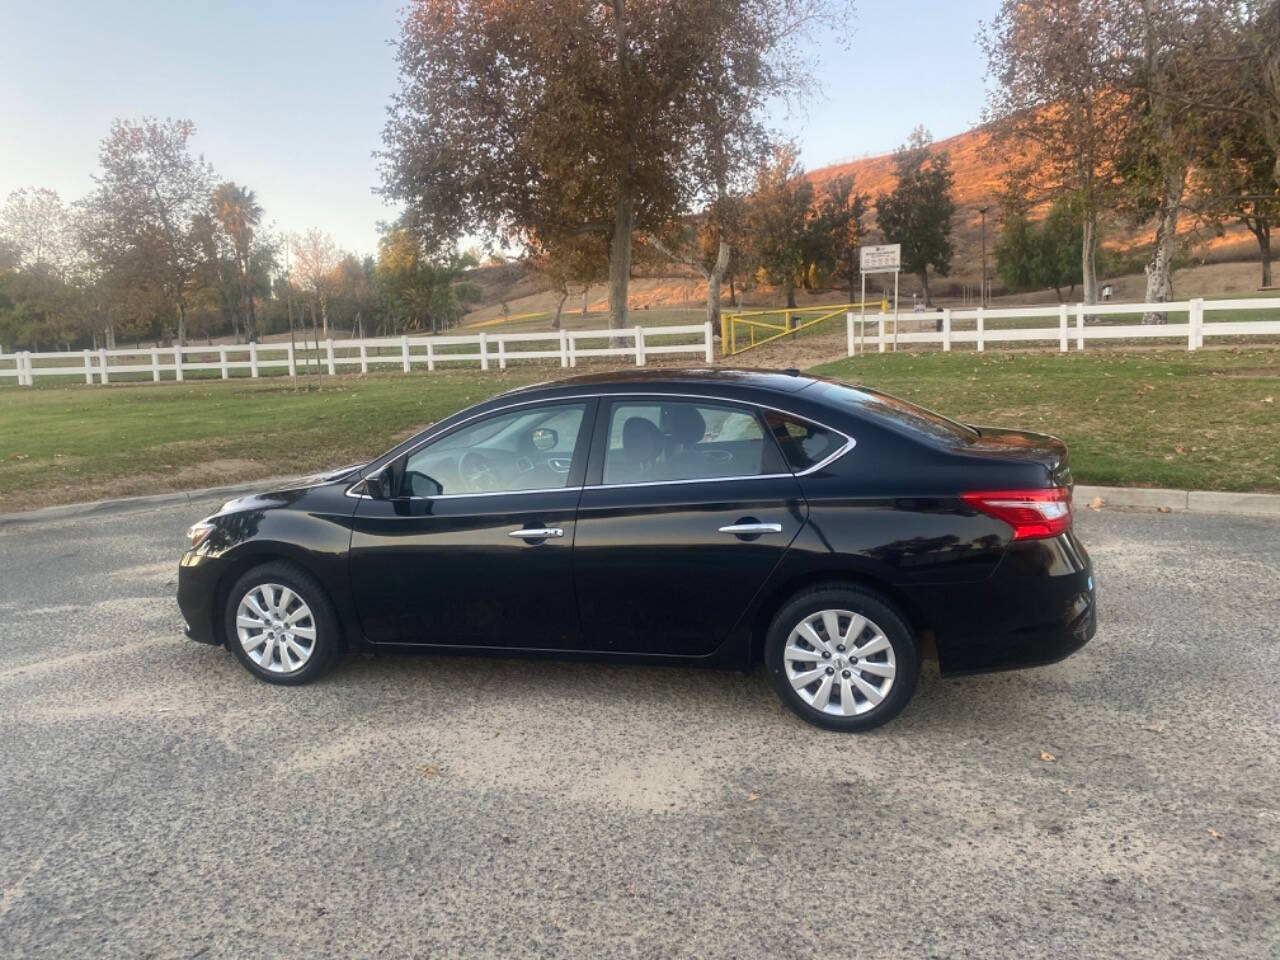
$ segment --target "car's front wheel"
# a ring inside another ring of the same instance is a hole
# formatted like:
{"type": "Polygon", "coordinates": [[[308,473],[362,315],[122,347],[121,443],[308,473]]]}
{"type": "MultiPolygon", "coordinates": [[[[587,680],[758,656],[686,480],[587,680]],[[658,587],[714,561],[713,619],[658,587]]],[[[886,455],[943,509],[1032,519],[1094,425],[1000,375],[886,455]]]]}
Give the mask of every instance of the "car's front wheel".
{"type": "Polygon", "coordinates": [[[918,680],[920,658],[917,638],[906,620],[888,600],[870,590],[837,584],[816,586],[799,592],[778,611],[770,626],[765,645],[765,665],[774,688],[783,702],[802,718],[818,726],[840,731],[862,731],[881,725],[896,716],[910,700],[918,680]]]}
{"type": "Polygon", "coordinates": [[[274,561],[257,567],[240,577],[228,593],[224,616],[226,645],[249,671],[264,681],[284,685],[299,685],[315,679],[332,666],[341,654],[341,641],[336,617],[322,588],[309,574],[290,564],[274,561]]]}

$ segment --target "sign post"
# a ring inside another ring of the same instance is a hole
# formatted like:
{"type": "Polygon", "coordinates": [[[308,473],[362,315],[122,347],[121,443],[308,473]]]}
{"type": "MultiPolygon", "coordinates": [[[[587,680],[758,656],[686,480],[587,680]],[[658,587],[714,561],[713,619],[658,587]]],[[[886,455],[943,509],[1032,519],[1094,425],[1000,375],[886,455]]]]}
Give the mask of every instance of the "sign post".
{"type": "MultiPolygon", "coordinates": [[[[894,348],[896,352],[898,327],[899,276],[901,260],[901,244],[864,245],[860,250],[860,271],[862,280],[861,313],[861,335],[865,336],[865,296],[866,278],[867,274],[894,273],[894,348]]],[[[885,346],[882,340],[880,344],[880,352],[884,352],[885,346]]]]}

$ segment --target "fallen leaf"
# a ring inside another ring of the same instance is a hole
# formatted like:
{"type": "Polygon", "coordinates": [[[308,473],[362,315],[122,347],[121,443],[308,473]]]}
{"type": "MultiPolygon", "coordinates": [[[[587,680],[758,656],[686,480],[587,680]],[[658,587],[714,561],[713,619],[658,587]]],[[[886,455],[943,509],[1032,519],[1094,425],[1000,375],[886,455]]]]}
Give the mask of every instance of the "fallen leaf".
{"type": "Polygon", "coordinates": [[[1274,398],[1270,396],[1263,398],[1262,403],[1272,404],[1274,402],[1274,398]]]}
{"type": "Polygon", "coordinates": [[[754,792],[749,792],[746,798],[747,802],[756,802],[759,798],[759,794],[754,792]]]}
{"type": "Polygon", "coordinates": [[[1208,828],[1208,832],[1211,838],[1217,840],[1222,840],[1224,837],[1224,835],[1218,831],[1212,828],[1208,828]]]}
{"type": "Polygon", "coordinates": [[[1044,762],[1056,762],[1057,759],[1055,755],[1046,751],[1041,751],[1040,756],[1040,760],[1044,762]]]}
{"type": "Polygon", "coordinates": [[[1167,506],[1157,506],[1157,512],[1162,513],[1171,513],[1172,509],[1167,506]]]}
{"type": "Polygon", "coordinates": [[[1068,796],[1072,796],[1074,792],[1072,788],[1068,787],[1062,787],[1062,793],[1068,796]]]}
{"type": "Polygon", "coordinates": [[[1095,496],[1088,505],[1090,509],[1096,510],[1100,510],[1107,504],[1104,498],[1100,496],[1095,496]]]}
{"type": "Polygon", "coordinates": [[[23,454],[17,454],[14,459],[20,461],[24,461],[29,459],[29,455],[23,454]]]}
{"type": "Polygon", "coordinates": [[[427,764],[416,768],[423,778],[438,776],[442,772],[442,768],[433,764],[427,764]]]}
{"type": "Polygon", "coordinates": [[[1156,733],[1163,733],[1165,728],[1163,724],[1156,722],[1144,726],[1143,729],[1149,732],[1156,733]]]}

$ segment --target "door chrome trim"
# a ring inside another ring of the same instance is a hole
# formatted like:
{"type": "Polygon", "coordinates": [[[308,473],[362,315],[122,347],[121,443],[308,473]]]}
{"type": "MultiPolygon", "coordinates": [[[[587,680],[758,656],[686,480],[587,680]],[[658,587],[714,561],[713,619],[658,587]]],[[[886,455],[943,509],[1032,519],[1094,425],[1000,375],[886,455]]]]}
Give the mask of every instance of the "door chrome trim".
{"type": "Polygon", "coordinates": [[[774,473],[739,476],[717,477],[647,481],[641,481],[605,484],[584,485],[584,490],[594,490],[660,486],[705,483],[717,483],[735,481],[745,481],[792,478],[797,475],[789,473],[774,473]]]}
{"type": "MultiPolygon", "coordinates": [[[[583,485],[542,488],[533,488],[521,490],[486,492],[473,492],[453,494],[442,494],[426,497],[404,497],[395,499],[414,501],[455,499],[506,496],[513,496],[527,494],[536,494],[579,491],[583,490],[583,485]]],[[[356,499],[375,500],[366,494],[351,492],[358,483],[347,489],[346,495],[356,499]]]]}
{"type": "MultiPolygon", "coordinates": [[[[413,501],[488,496],[514,496],[529,493],[539,493],[578,489],[610,489],[630,487],[744,480],[774,479],[807,476],[820,470],[844,456],[856,446],[856,439],[843,431],[810,417],[779,407],[750,400],[706,394],[641,391],[625,391],[546,397],[513,403],[477,413],[424,439],[398,456],[408,457],[429,443],[479,418],[517,408],[539,404],[552,404],[570,401],[631,397],[692,399],[741,405],[784,414],[815,425],[845,438],[846,443],[826,458],[802,471],[762,475],[717,477],[607,484],[586,484],[576,487],[539,488],[532,490],[505,491],[478,493],[442,494],[431,497],[417,497],[399,498],[413,501]]],[[[345,495],[358,499],[374,499],[364,494],[351,491],[363,481],[363,477],[344,491],[345,495]]]]}

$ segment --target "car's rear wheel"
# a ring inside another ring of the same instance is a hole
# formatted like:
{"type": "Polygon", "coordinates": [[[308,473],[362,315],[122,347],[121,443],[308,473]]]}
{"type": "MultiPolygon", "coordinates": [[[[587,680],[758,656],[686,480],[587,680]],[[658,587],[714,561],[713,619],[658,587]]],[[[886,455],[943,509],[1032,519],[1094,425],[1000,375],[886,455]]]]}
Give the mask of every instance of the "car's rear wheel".
{"type": "Polygon", "coordinates": [[[765,642],[765,664],[773,687],[785,704],[810,723],[833,730],[860,731],[879,726],[900,713],[914,693],[919,673],[919,643],[907,621],[887,599],[867,589],[840,585],[824,585],[802,590],[782,607],[773,619],[765,642]]]}
{"type": "Polygon", "coordinates": [[[228,593],[224,615],[226,645],[249,671],[264,681],[284,685],[299,685],[313,680],[330,668],[341,654],[341,640],[336,617],[325,593],[313,577],[291,564],[274,562],[257,567],[241,576],[228,593]]]}

